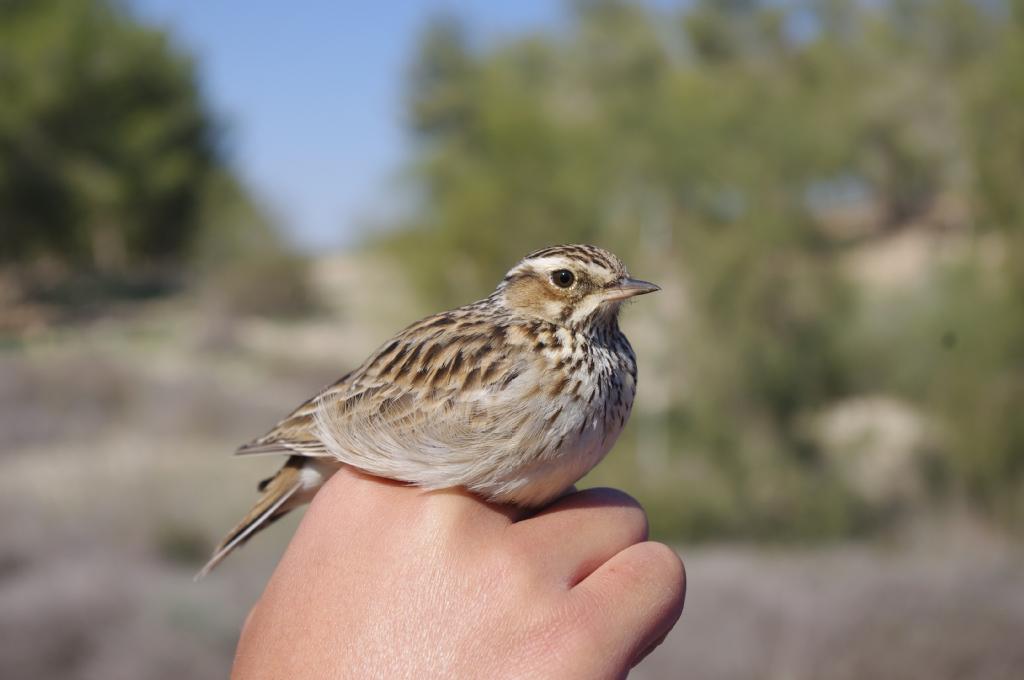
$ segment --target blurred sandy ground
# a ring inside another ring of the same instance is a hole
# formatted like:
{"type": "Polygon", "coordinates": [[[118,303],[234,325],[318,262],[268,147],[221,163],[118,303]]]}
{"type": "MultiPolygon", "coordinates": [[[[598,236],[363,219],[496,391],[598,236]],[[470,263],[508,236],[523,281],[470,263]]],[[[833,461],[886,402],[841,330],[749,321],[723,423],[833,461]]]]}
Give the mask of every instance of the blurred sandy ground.
{"type": "MultiPolygon", "coordinates": [[[[298,519],[289,518],[254,541],[202,584],[190,580],[214,541],[252,501],[255,485],[277,462],[263,459],[231,460],[232,447],[265,429],[288,409],[359,360],[394,329],[428,310],[412,308],[389,264],[364,257],[340,256],[319,261],[313,272],[327,310],[316,318],[293,322],[226,320],[197,300],[175,299],[120,311],[93,322],[46,332],[0,353],[0,677],[9,680],[48,678],[101,679],[221,678],[227,675],[240,624],[261,590],[298,519]]],[[[662,647],[635,671],[636,678],[1016,678],[1024,668],[1024,588],[1022,552],[976,527],[953,525],[923,529],[898,545],[846,545],[785,551],[741,546],[680,547],[690,578],[683,620],[662,647]]],[[[657,310],[629,309],[625,325],[640,335],[657,310]]]]}

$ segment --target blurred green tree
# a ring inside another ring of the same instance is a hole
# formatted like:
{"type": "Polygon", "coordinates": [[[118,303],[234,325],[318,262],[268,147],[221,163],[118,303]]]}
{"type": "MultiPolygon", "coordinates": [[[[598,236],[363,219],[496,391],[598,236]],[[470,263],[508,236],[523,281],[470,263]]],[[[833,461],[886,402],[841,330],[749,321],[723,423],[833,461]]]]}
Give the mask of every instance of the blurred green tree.
{"type": "Polygon", "coordinates": [[[196,278],[221,312],[295,314],[314,307],[302,258],[288,251],[266,213],[230,171],[218,142],[220,128],[203,100],[193,60],[160,29],[144,26],[117,0],[3,0],[0,4],[0,210],[0,266],[13,272],[24,297],[61,303],[64,308],[99,310],[110,296],[149,295],[196,278]]]}
{"type": "Polygon", "coordinates": [[[201,99],[192,62],[159,31],[140,26],[118,5],[101,0],[33,0],[0,2],[0,146],[0,257],[7,262],[45,256],[72,266],[89,266],[112,273],[142,263],[181,258],[197,235],[205,181],[219,161],[214,124],[201,99]]]}

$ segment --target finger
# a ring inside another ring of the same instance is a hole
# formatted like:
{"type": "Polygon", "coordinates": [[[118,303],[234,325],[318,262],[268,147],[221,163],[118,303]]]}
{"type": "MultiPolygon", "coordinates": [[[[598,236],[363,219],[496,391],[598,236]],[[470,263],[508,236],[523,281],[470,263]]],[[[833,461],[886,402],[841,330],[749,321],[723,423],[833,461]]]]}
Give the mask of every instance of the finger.
{"type": "Polygon", "coordinates": [[[564,498],[578,492],[577,486],[573,485],[564,490],[556,497],[549,502],[547,506],[537,507],[526,507],[518,505],[507,505],[501,506],[504,510],[512,522],[519,522],[536,516],[543,513],[545,509],[557,503],[564,498]]]}
{"type": "Polygon", "coordinates": [[[562,575],[565,587],[571,588],[625,548],[647,539],[648,529],[646,516],[640,505],[627,494],[613,489],[599,488],[576,493],[564,497],[538,514],[515,524],[513,529],[527,550],[550,571],[562,575]]]}
{"type": "Polygon", "coordinates": [[[645,649],[631,661],[631,667],[634,667],[640,664],[643,660],[664,643],[666,639],[671,631],[671,626],[663,633],[650,645],[645,649]]]}
{"type": "Polygon", "coordinates": [[[627,670],[636,664],[666,636],[680,616],[685,598],[686,580],[682,562],[672,549],[660,543],[645,542],[633,545],[614,556],[574,588],[570,594],[580,618],[580,644],[610,655],[616,664],[627,670]]]}

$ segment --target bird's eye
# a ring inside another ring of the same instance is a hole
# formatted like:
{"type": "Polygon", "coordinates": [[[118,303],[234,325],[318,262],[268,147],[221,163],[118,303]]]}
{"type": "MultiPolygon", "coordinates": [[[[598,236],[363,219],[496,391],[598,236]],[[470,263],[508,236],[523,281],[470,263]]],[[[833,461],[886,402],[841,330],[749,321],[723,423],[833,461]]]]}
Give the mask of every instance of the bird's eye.
{"type": "Polygon", "coordinates": [[[568,288],[575,282],[575,276],[569,269],[559,269],[552,272],[551,277],[552,282],[557,286],[563,288],[568,288]]]}

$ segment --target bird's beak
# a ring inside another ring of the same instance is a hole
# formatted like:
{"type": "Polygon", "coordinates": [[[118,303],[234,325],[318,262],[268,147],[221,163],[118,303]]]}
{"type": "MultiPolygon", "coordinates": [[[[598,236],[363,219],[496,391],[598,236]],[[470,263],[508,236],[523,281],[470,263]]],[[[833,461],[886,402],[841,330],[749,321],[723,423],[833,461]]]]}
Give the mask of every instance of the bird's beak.
{"type": "Polygon", "coordinates": [[[623,300],[634,296],[646,294],[659,291],[660,287],[652,283],[632,278],[624,278],[615,284],[606,288],[602,296],[605,301],[623,300]]]}

